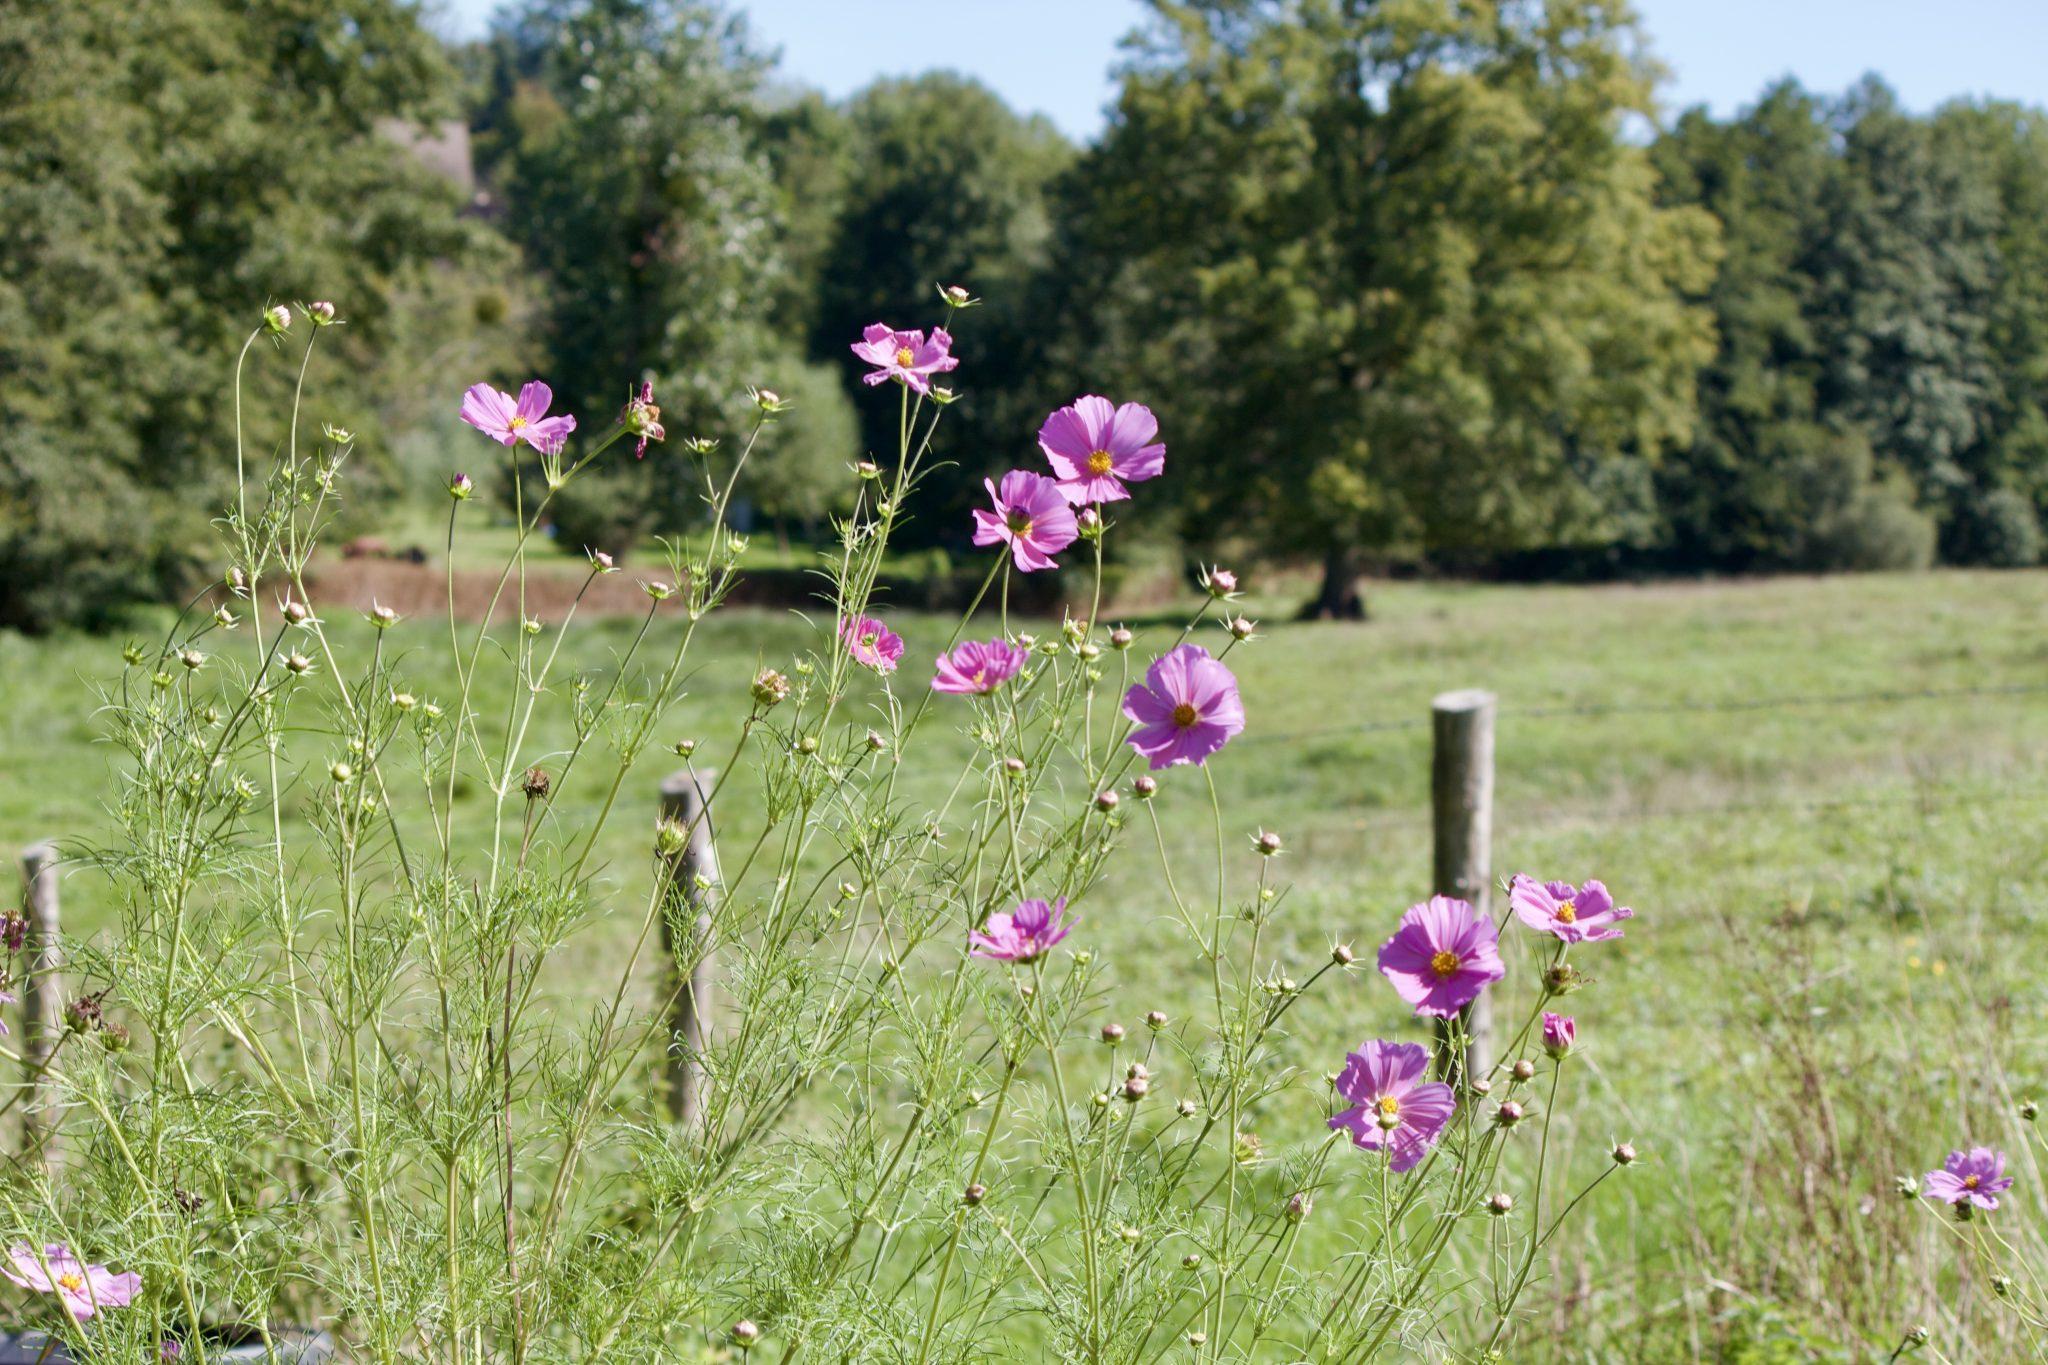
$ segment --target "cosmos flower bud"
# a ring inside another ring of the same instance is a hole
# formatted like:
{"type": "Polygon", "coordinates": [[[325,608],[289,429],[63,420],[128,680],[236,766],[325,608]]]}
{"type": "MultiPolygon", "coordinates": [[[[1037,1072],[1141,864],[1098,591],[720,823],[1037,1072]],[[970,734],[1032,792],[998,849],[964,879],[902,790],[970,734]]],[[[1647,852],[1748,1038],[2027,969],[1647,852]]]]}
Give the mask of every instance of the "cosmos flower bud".
{"type": "Polygon", "coordinates": [[[1908,1329],[1904,1335],[1904,1339],[1907,1344],[1914,1346],[1924,1346],[1930,1341],[1930,1334],[1928,1329],[1924,1326],[1916,1324],[1908,1329]]]}
{"type": "Polygon", "coordinates": [[[287,655],[283,661],[286,669],[295,675],[303,676],[311,671],[314,667],[312,659],[301,653],[294,652],[287,655]]]}
{"type": "Polygon", "coordinates": [[[688,831],[676,820],[663,820],[658,823],[656,833],[656,849],[661,856],[672,859],[683,853],[688,846],[688,831]]]}
{"type": "Polygon", "coordinates": [[[1525,1082],[1531,1080],[1535,1074],[1535,1068],[1533,1063],[1527,1059],[1518,1059],[1511,1068],[1511,1073],[1514,1079],[1519,1082],[1525,1082]]]}
{"type": "Polygon", "coordinates": [[[76,998],[65,1007],[64,1015],[66,1026],[70,1031],[82,1033],[98,1028],[104,1021],[100,1001],[95,997],[89,995],[76,998]]]}
{"type": "Polygon", "coordinates": [[[1282,839],[1276,832],[1260,830],[1254,838],[1254,847],[1260,855],[1270,857],[1279,854],[1283,847],[1282,839]]]}
{"type": "Polygon", "coordinates": [[[758,1342],[761,1336],[761,1329],[751,1320],[741,1319],[731,1327],[731,1335],[734,1342],[744,1350],[758,1342]]]}
{"type": "Polygon", "coordinates": [[[957,285],[939,286],[939,291],[943,299],[952,307],[957,309],[971,307],[980,302],[974,298],[966,287],[957,285]]]}
{"type": "Polygon", "coordinates": [[[549,775],[542,769],[536,766],[528,769],[523,777],[521,787],[523,793],[530,801],[543,799],[547,796],[551,785],[549,775]]]}
{"type": "Polygon", "coordinates": [[[807,756],[813,755],[818,751],[819,743],[815,735],[805,735],[798,740],[797,748],[799,752],[807,756]]]}
{"type": "Polygon", "coordinates": [[[207,657],[204,653],[195,649],[188,648],[180,652],[179,659],[182,665],[189,670],[195,671],[203,667],[206,661],[207,657]]]}
{"type": "Polygon", "coordinates": [[[1101,1027],[1100,1034],[1102,1042],[1113,1045],[1121,1041],[1125,1035],[1125,1031],[1122,1025],[1113,1022],[1105,1024],[1101,1027]]]}
{"type": "Polygon", "coordinates": [[[458,472],[451,477],[448,486],[450,496],[459,501],[471,498],[474,489],[473,480],[465,473],[458,472]]]}
{"type": "Polygon", "coordinates": [[[104,1049],[110,1053],[120,1053],[128,1051],[133,1043],[129,1029],[116,1022],[108,1022],[103,1027],[100,1037],[104,1049]]]}
{"type": "Polygon", "coordinates": [[[790,405],[774,391],[766,389],[750,388],[748,392],[751,399],[764,414],[772,415],[785,410],[790,405]]]}
{"type": "Polygon", "coordinates": [[[296,599],[287,599],[281,605],[281,611],[285,619],[293,625],[304,625],[311,617],[311,610],[305,603],[296,599]]]}
{"type": "Polygon", "coordinates": [[[1095,795],[1094,804],[1098,810],[1105,812],[1115,811],[1120,801],[1118,794],[1113,790],[1105,790],[1095,795]]]}
{"type": "Polygon", "coordinates": [[[1183,1098],[1176,1103],[1176,1111],[1180,1117],[1186,1118],[1193,1117],[1198,1111],[1198,1106],[1194,1100],[1187,1098],[1183,1098]]]}
{"type": "Polygon", "coordinates": [[[1573,1018],[1546,1011],[1541,1020],[1542,1043],[1545,1053],[1555,1060],[1563,1059],[1574,1050],[1576,1043],[1576,1024],[1573,1018]]]}
{"type": "Polygon", "coordinates": [[[1104,528],[1103,517],[1093,505],[1080,508],[1075,515],[1076,526],[1081,536],[1092,540],[1099,537],[1104,528]]]}
{"type": "Polygon", "coordinates": [[[871,481],[879,478],[880,472],[879,464],[871,460],[861,460],[853,467],[858,478],[864,481],[871,481]]]}
{"type": "Polygon", "coordinates": [[[1201,577],[1201,584],[1211,597],[1221,600],[1234,595],[1238,590],[1239,585],[1237,576],[1233,571],[1216,566],[1204,571],[1201,577]]]}
{"type": "Polygon", "coordinates": [[[1141,1075],[1127,1077],[1121,1090],[1126,1101],[1135,1102],[1143,1098],[1149,1090],[1149,1078],[1141,1075]]]}
{"type": "Polygon", "coordinates": [[[2001,1298],[2010,1298],[2014,1288],[2014,1282],[2010,1276],[2003,1274],[1994,1274],[1989,1281],[1994,1294],[2001,1298]]]}
{"type": "Polygon", "coordinates": [[[1339,943],[1333,946],[1331,953],[1331,959],[1337,966],[1347,967],[1355,962],[1356,956],[1354,949],[1348,944],[1339,943]]]}
{"type": "Polygon", "coordinates": [[[1543,979],[1544,988],[1548,994],[1561,995],[1572,993],[1586,984],[1587,978],[1575,967],[1567,963],[1561,963],[1546,970],[1543,979]]]}
{"type": "Polygon", "coordinates": [[[1487,1201],[1487,1209],[1490,1214],[1497,1217],[1507,1215],[1513,1210],[1514,1204],[1513,1196],[1507,1192],[1503,1191],[1493,1194],[1487,1201]]]}
{"type": "Polygon", "coordinates": [[[676,742],[672,747],[673,751],[679,756],[687,759],[694,753],[697,743],[694,739],[684,739],[676,742]]]}
{"type": "Polygon", "coordinates": [[[1307,1192],[1299,1191],[1291,1195],[1285,1207],[1285,1219],[1292,1224],[1299,1224],[1306,1220],[1314,1206],[1313,1200],[1307,1192]]]}
{"type": "Polygon", "coordinates": [[[1158,790],[1158,784],[1157,780],[1148,775],[1140,775],[1133,782],[1133,792],[1139,799],[1144,800],[1151,798],[1158,790]]]}
{"type": "Polygon", "coordinates": [[[214,620],[221,629],[233,629],[239,624],[239,620],[229,606],[223,605],[214,612],[214,620]]]}
{"type": "Polygon", "coordinates": [[[1232,618],[1225,623],[1228,631],[1239,642],[1249,641],[1255,637],[1256,623],[1242,616],[1232,618]]]}
{"type": "Polygon", "coordinates": [[[1611,1156],[1616,1165],[1626,1166],[1635,1162],[1637,1158],[1636,1150],[1631,1143],[1623,1141],[1616,1144],[1611,1151],[1611,1156]]]}
{"type": "Polygon", "coordinates": [[[644,593],[652,600],[656,602],[664,601],[673,595],[674,589],[669,583],[659,580],[649,580],[641,584],[644,593]]]}
{"type": "Polygon", "coordinates": [[[368,614],[368,619],[378,629],[387,629],[398,622],[400,617],[394,610],[373,600],[373,605],[368,614]]]}
{"type": "Polygon", "coordinates": [[[1903,1199],[1911,1200],[1917,1197],[1921,1191],[1918,1179],[1911,1175],[1902,1175],[1895,1178],[1894,1185],[1895,1192],[1903,1199]]]}
{"type": "Polygon", "coordinates": [[[1190,1252],[1183,1257],[1181,1263],[1183,1269],[1190,1270],[1196,1269],[1202,1264],[1202,1259],[1199,1253],[1190,1252]]]}
{"type": "Polygon", "coordinates": [[[1511,1100],[1502,1103],[1495,1112],[1495,1123],[1502,1128],[1511,1128],[1521,1122],[1525,1116],[1523,1105],[1511,1100]]]}
{"type": "Polygon", "coordinates": [[[1145,1019],[1146,1025],[1155,1030],[1163,1028],[1169,1023],[1168,1015],[1164,1012],[1156,1009],[1147,1012],[1145,1019]]]}
{"type": "Polygon", "coordinates": [[[410,712],[417,704],[417,698],[412,693],[395,691],[391,695],[390,699],[393,706],[401,712],[410,712]]]}
{"type": "Polygon", "coordinates": [[[2035,1100],[2027,1099],[2020,1104],[2018,1110],[2019,1116],[2025,1121],[2031,1123],[2037,1120],[2040,1110],[2039,1104],[2035,1100]]]}
{"type": "Polygon", "coordinates": [[[1136,1246],[1144,1239],[1142,1230],[1134,1226],[1126,1224],[1119,1227],[1119,1237],[1126,1245],[1136,1246]]]}
{"type": "Polygon", "coordinates": [[[330,766],[330,777],[337,784],[345,784],[353,778],[354,771],[351,765],[344,761],[337,761],[330,766]]]}
{"type": "Polygon", "coordinates": [[[305,311],[310,320],[317,326],[331,325],[336,321],[337,311],[335,305],[330,301],[320,300],[307,305],[305,311]]]}
{"type": "Polygon", "coordinates": [[[1472,1077],[1466,1087],[1469,1093],[1478,1097],[1483,1097],[1491,1093],[1492,1085],[1485,1077],[1472,1077]]]}
{"type": "Polygon", "coordinates": [[[283,305],[276,305],[264,310],[263,321],[265,328],[274,335],[282,335],[288,331],[292,323],[292,315],[290,309],[283,305]]]}
{"type": "Polygon", "coordinates": [[[979,1183],[971,1183],[965,1187],[962,1196],[962,1203],[967,1206],[972,1207],[980,1205],[986,1197],[987,1193],[986,1187],[979,1183]]]}
{"type": "Polygon", "coordinates": [[[1128,649],[1134,641],[1135,637],[1131,630],[1123,626],[1119,626],[1111,630],[1109,637],[1111,646],[1119,651],[1128,649]]]}
{"type": "Polygon", "coordinates": [[[756,704],[764,708],[775,706],[785,700],[790,693],[790,683],[786,676],[772,669],[763,669],[755,678],[751,686],[751,693],[756,704]]]}
{"type": "Polygon", "coordinates": [[[877,731],[871,728],[867,732],[865,742],[869,751],[878,753],[887,749],[888,745],[887,739],[877,731]]]}
{"type": "Polygon", "coordinates": [[[1254,1165],[1263,1160],[1263,1141],[1254,1133],[1240,1132],[1235,1135],[1233,1146],[1233,1159],[1240,1165],[1254,1165]]]}
{"type": "Polygon", "coordinates": [[[609,553],[600,549],[591,548],[587,550],[588,559],[594,571],[600,574],[607,574],[616,572],[616,563],[614,557],[609,553]]]}
{"type": "Polygon", "coordinates": [[[123,648],[122,657],[125,664],[131,667],[138,666],[142,663],[145,657],[143,649],[138,645],[131,642],[123,648]]]}

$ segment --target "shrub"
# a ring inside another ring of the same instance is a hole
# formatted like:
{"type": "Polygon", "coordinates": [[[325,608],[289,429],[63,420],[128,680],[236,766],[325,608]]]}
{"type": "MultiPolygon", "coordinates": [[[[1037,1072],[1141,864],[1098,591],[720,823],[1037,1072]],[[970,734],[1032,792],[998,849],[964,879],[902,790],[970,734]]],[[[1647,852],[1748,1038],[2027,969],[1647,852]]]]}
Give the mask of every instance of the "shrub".
{"type": "MultiPolygon", "coordinates": [[[[1321,1078],[1284,1065],[1277,1045],[1298,1002],[1365,970],[1347,945],[1309,963],[1280,959],[1284,841],[1220,810],[1206,764],[1230,761],[1247,711],[1228,660],[1251,636],[1227,570],[1205,573],[1199,603],[1145,667],[1131,635],[1088,616],[1028,630],[1007,611],[1013,579],[1098,555],[1164,465],[1151,413],[1085,398],[1047,421],[1047,473],[1015,469],[991,486],[972,539],[992,554],[973,608],[956,624],[932,679],[906,674],[902,638],[873,612],[876,574],[933,453],[951,338],[875,326],[855,348],[902,420],[895,458],[858,473],[827,570],[828,608],[800,651],[717,677],[691,655],[697,626],[733,589],[747,545],[726,520],[756,443],[787,405],[755,390],[752,435],[735,450],[668,437],[648,388],[598,432],[552,411],[545,386],[467,392],[462,419],[499,442],[523,512],[501,599],[524,601],[526,548],[563,493],[632,441],[652,460],[680,447],[711,517],[646,584],[647,614],[609,669],[560,675],[561,622],[448,623],[449,693],[435,696],[381,608],[358,633],[323,615],[303,576],[353,453],[345,433],[289,432],[224,513],[224,600],[196,606],[107,687],[107,735],[127,756],[111,846],[91,854],[122,889],[119,927],[69,949],[90,983],[47,1070],[48,1120],[71,1157],[53,1180],[29,1162],[0,1178],[15,1283],[44,1294],[41,1318],[85,1359],[205,1358],[231,1324],[313,1319],[339,1329],[353,1359],[655,1360],[727,1344],[877,1361],[970,1359],[1002,1346],[1089,1361],[1262,1355],[1348,1360],[1500,1348],[1546,1247],[1595,1188],[1637,1159],[1627,1142],[1580,1160],[1549,1139],[1581,1041],[1556,999],[1587,984],[1577,965],[1630,916],[1600,885],[1514,880],[1510,939],[1466,902],[1439,897],[1402,915],[1375,964],[1404,1004],[1441,1029],[1447,1082],[1418,1042],[1371,1040],[1321,1078]],[[678,744],[702,806],[650,832],[649,892],[634,904],[592,851],[687,685],[736,698],[731,729],[678,744]],[[1121,1012],[1114,965],[1089,947],[1095,921],[1153,911],[1171,915],[1209,989],[1194,1017],[1121,1012]],[[1106,862],[1148,834],[1162,862],[1156,905],[1098,905],[1089,896],[1106,862]],[[1528,1011],[1499,1062],[1468,1055],[1462,1011],[1504,989],[1528,1011]],[[696,1033],[667,1004],[715,952],[723,1007],[696,1033]],[[966,763],[927,800],[915,769],[940,727],[958,731],[966,763]],[[1213,863],[1175,863],[1164,829],[1184,821],[1214,832],[1213,863]],[[693,1086],[677,1118],[648,1083],[659,1060],[693,1086]],[[727,819],[743,786],[759,800],[757,832],[727,819]],[[543,707],[561,714],[566,747],[533,740],[543,707]]],[[[478,516],[471,477],[448,483],[458,533],[478,516]]]]}

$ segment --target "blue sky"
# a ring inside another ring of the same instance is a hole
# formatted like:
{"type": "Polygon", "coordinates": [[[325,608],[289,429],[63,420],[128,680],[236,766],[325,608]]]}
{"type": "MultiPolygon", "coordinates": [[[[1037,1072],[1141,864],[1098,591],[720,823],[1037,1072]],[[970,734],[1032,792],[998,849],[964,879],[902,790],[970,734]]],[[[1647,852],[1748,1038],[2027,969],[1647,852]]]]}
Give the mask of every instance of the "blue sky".
{"type": "MultiPolygon", "coordinates": [[[[1724,114],[1751,100],[1768,82],[1789,73],[1816,90],[1838,91],[1869,70],[1885,76],[1911,108],[1924,109],[1956,95],[1989,95],[2048,105],[2048,0],[1636,0],[1654,51],[1674,74],[1662,97],[1673,108],[1704,102],[1724,114]]],[[[947,66],[977,76],[1019,109],[1045,113],[1073,137],[1088,137],[1101,127],[1118,40],[1143,12],[1138,0],[954,0],[908,5],[859,0],[749,0],[744,4],[759,46],[780,50],[783,76],[842,96],[879,77],[947,66]]],[[[440,11],[443,30],[460,37],[480,33],[498,0],[428,0],[440,11]]]]}

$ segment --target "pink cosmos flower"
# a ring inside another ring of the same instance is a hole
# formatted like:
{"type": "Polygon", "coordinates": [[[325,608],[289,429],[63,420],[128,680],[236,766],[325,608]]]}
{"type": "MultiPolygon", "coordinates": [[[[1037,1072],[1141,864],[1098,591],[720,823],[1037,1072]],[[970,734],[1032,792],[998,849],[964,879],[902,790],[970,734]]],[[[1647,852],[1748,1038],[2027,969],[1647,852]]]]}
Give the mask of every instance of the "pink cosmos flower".
{"type": "Polygon", "coordinates": [[[1347,1065],[1337,1080],[1337,1091],[1354,1106],[1328,1120],[1329,1128],[1349,1131],[1356,1147],[1389,1151],[1391,1171],[1401,1174],[1419,1164],[1437,1141],[1455,1110],[1455,1094],[1448,1084],[1423,1080],[1429,1065],[1428,1052],[1418,1044],[1375,1041],[1365,1043],[1361,1051],[1349,1054],[1347,1065]]]}
{"type": "Polygon", "coordinates": [[[1624,936],[1618,922],[1634,917],[1632,908],[1616,907],[1612,897],[1602,883],[1592,879],[1579,888],[1564,882],[1540,883],[1524,873],[1513,878],[1510,884],[1510,904],[1517,917],[1530,928],[1552,934],[1565,943],[1614,939],[1624,936]]]}
{"type": "Polygon", "coordinates": [[[111,1274],[104,1266],[82,1263],[63,1242],[46,1245],[40,1261],[31,1245],[17,1245],[10,1249],[7,1266],[0,1266],[0,1273],[20,1287],[46,1293],[55,1293],[74,1320],[84,1322],[101,1309],[124,1307],[140,1292],[141,1280],[137,1273],[111,1274]]]}
{"type": "Polygon", "coordinates": [[[1419,1016],[1449,1017],[1473,1001],[1488,986],[1505,976],[1495,926],[1464,900],[1437,896],[1406,911],[1395,934],[1380,947],[1377,966],[1419,1016]]]}
{"type": "Polygon", "coordinates": [[[1139,753],[1147,757],[1153,770],[1187,762],[1199,766],[1245,728],[1245,714],[1236,679],[1228,667],[1197,645],[1183,643],[1154,661],[1148,670],[1146,684],[1134,684],[1125,695],[1122,713],[1137,725],[1127,741],[1139,753]]]}
{"type": "Polygon", "coordinates": [[[1023,573],[1057,566],[1052,556],[1070,546],[1079,535],[1074,513],[1054,480],[1028,471],[1014,470],[1005,474],[1000,484],[984,479],[994,509],[975,509],[973,543],[979,547],[1008,542],[1016,568],[1023,573]]]}
{"type": "Polygon", "coordinates": [[[897,331],[880,322],[865,328],[862,341],[850,347],[857,357],[879,368],[863,376],[863,382],[871,386],[880,384],[891,378],[899,379],[920,396],[930,391],[930,375],[949,371],[957,367],[959,359],[950,354],[952,339],[944,329],[934,329],[928,341],[921,330],[897,331]]]}
{"type": "Polygon", "coordinates": [[[2011,1188],[2014,1182],[2004,1174],[2006,1157],[2003,1152],[1986,1147],[1977,1147],[1966,1151],[1951,1151],[1942,1169],[1928,1172],[1923,1179],[1923,1192],[1926,1198],[1956,1206],[1967,1204],[1989,1211],[1998,1208],[1997,1194],[2011,1188]]]}
{"type": "Polygon", "coordinates": [[[1165,445],[1154,441],[1159,426],[1150,409],[1132,402],[1113,408],[1106,398],[1090,394],[1047,416],[1037,438],[1067,500],[1076,505],[1105,503],[1130,497],[1126,484],[1156,477],[1163,471],[1165,445]]]}
{"type": "Polygon", "coordinates": [[[546,416],[553,399],[549,385],[536,380],[524,384],[516,401],[510,395],[481,383],[472,386],[465,394],[460,411],[460,419],[508,447],[524,442],[545,454],[558,454],[577,425],[573,415],[546,416]]]}
{"type": "Polygon", "coordinates": [[[1560,1059],[1570,1053],[1576,1045],[1576,1024],[1573,1018],[1545,1010],[1542,1016],[1541,1028],[1542,1044],[1546,1053],[1554,1059],[1560,1059]]]}
{"type": "Polygon", "coordinates": [[[965,642],[937,660],[936,673],[931,685],[934,690],[946,693],[987,695],[1019,672],[1029,657],[1029,651],[1006,640],[994,639],[987,642],[965,642]]]}
{"type": "Polygon", "coordinates": [[[894,673],[904,652],[904,640],[878,619],[866,615],[855,619],[842,619],[839,630],[840,637],[856,661],[883,674],[894,673]]]}
{"type": "Polygon", "coordinates": [[[989,916],[984,931],[970,931],[971,955],[1010,962],[1030,962],[1043,955],[1069,934],[1070,927],[1062,922],[1067,901],[1062,897],[1049,904],[1043,900],[1029,899],[1021,901],[1012,912],[996,912],[989,916]]]}

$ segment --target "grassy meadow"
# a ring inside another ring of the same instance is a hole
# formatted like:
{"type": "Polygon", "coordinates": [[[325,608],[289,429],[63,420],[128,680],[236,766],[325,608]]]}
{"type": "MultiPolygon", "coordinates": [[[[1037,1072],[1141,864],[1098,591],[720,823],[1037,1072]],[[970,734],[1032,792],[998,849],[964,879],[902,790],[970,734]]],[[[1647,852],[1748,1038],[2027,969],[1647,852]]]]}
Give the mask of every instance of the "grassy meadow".
{"type": "MultiPolygon", "coordinates": [[[[1930,1219],[1893,1194],[1893,1179],[1976,1141],[2024,1149],[2012,1102],[2048,1074],[2048,643],[2048,573],[1953,573],[1592,588],[1393,584],[1377,589],[1366,625],[1280,624],[1291,596],[1246,603],[1274,621],[1234,654],[1250,728],[1211,764],[1232,822],[1281,832],[1291,893],[1270,947],[1279,969],[1305,979],[1340,941],[1369,953],[1429,885],[1428,701],[1438,690],[1486,686],[1500,695],[1494,870],[1574,880],[1597,875],[1638,912],[1625,940],[1574,955],[1598,980],[1573,998],[1586,1061],[1566,1138],[1566,1189],[1599,1174],[1613,1139],[1633,1139],[1645,1159],[1602,1187],[1553,1262],[1512,1360],[1885,1360],[1908,1323],[1926,1323],[1947,1360],[2003,1360],[2024,1350],[1930,1219]]],[[[0,636],[0,845],[102,835],[112,755],[95,741],[94,686],[119,674],[119,638],[0,636]]],[[[1103,1020],[1191,1010],[1197,975],[1158,886],[1159,854],[1136,821],[1105,882],[1082,902],[1075,940],[1111,962],[1103,1020]]],[[[810,644],[815,626],[793,613],[735,609],[699,628],[693,689],[664,738],[696,737],[700,765],[722,762],[744,710],[746,677],[810,644]]],[[[1364,968],[1327,976],[1292,1015],[1285,1052],[1311,1088],[1364,1038],[1420,1036],[1393,995],[1364,968]]],[[[629,776],[602,852],[617,908],[579,948],[602,965],[645,904],[655,786],[674,758],[658,748],[629,776]]],[[[1174,770],[1158,799],[1175,865],[1208,866],[1208,802],[1191,770],[1174,770]]],[[[423,698],[445,692],[446,621],[407,620],[389,634],[423,698]]],[[[967,746],[940,714],[905,790],[936,801],[967,746]]],[[[1285,1094],[1252,1121],[1272,1152],[1317,1142],[1312,1100],[1285,1094]]],[[[910,644],[900,686],[920,689],[951,621],[890,613],[910,644]]],[[[578,624],[563,657],[602,669],[639,626],[617,617],[578,624]]],[[[2048,1226],[2048,1199],[2035,1158],[2020,1155],[2009,1226],[2048,1226]]],[[[63,886],[68,926],[81,933],[108,919],[107,887],[81,872],[63,886]]],[[[590,821],[603,783],[568,788],[547,812],[564,839],[590,821]]],[[[1348,1238],[1357,1204],[1341,1181],[1319,1198],[1312,1234],[1348,1238]]],[[[745,841],[759,795],[743,780],[722,812],[722,840],[745,841]]],[[[489,792],[462,792],[459,825],[481,835],[492,817],[489,792]]],[[[1514,952],[1504,1019],[1527,1007],[1527,956],[1514,952]]],[[[537,762],[568,732],[561,716],[540,708],[537,762]]],[[[1140,620],[1134,668],[1176,628],[1140,620]]],[[[658,615],[645,648],[665,659],[681,626],[658,615]]],[[[569,963],[557,987],[571,1001],[583,972],[569,963]]],[[[1242,845],[1232,850],[1232,876],[1253,875],[1242,845]]]]}

